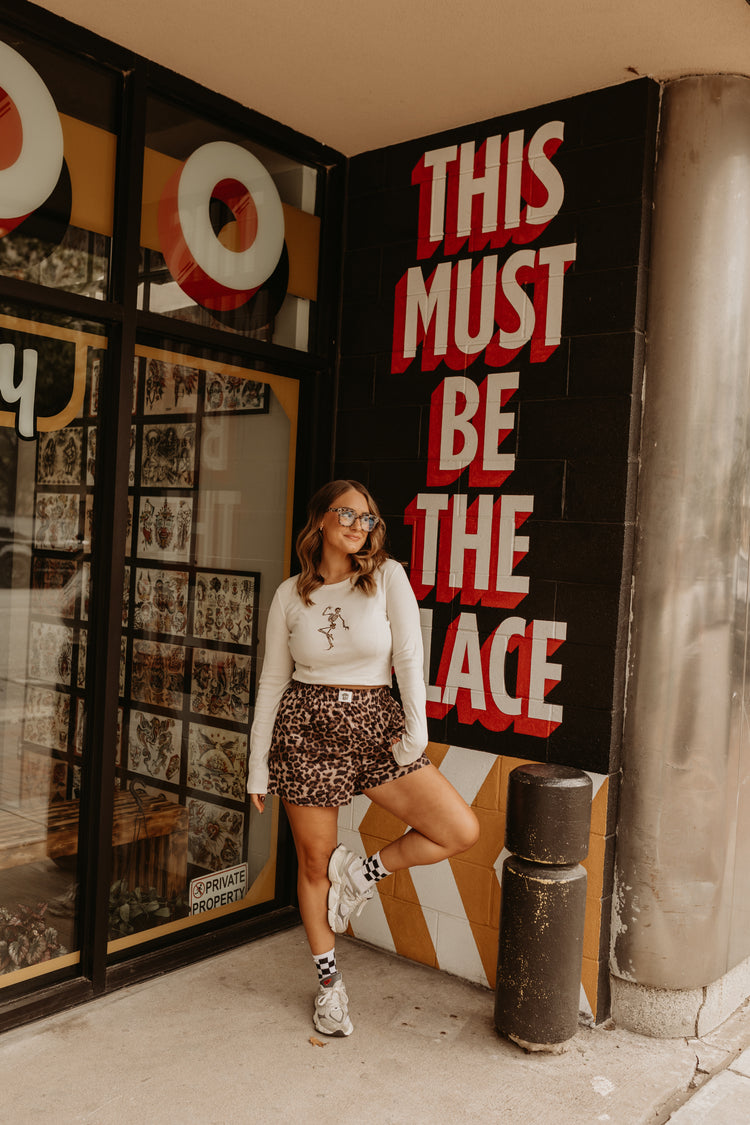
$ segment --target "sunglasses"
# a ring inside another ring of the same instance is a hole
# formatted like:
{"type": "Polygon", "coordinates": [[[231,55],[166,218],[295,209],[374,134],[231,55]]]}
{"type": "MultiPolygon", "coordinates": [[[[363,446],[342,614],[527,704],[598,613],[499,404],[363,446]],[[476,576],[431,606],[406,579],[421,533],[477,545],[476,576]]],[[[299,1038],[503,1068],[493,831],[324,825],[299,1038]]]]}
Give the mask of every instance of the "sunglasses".
{"type": "Polygon", "coordinates": [[[344,527],[351,527],[358,523],[361,530],[367,533],[371,533],[379,521],[379,517],[366,513],[357,514],[353,509],[345,507],[328,508],[327,511],[334,512],[337,516],[339,524],[344,527]]]}

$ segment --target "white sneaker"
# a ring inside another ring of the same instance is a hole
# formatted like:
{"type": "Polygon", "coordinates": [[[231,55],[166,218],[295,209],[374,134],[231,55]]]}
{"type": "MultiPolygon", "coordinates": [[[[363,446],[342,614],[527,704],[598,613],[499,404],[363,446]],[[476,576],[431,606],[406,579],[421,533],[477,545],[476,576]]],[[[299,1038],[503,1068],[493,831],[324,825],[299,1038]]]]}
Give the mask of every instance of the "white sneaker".
{"type": "Polygon", "coordinates": [[[332,853],[328,867],[328,877],[331,883],[328,895],[328,924],[335,933],[342,933],[346,931],[350,918],[358,916],[363,908],[366,901],[373,897],[375,888],[373,883],[364,890],[360,890],[353,878],[353,872],[360,870],[364,862],[362,858],[340,844],[332,853]]]}
{"type": "Polygon", "coordinates": [[[315,1029],[324,1034],[335,1037],[344,1037],[353,1033],[353,1025],[348,1013],[348,996],[341,975],[338,971],[330,977],[325,985],[321,984],[315,1000],[313,1019],[315,1029]]]}

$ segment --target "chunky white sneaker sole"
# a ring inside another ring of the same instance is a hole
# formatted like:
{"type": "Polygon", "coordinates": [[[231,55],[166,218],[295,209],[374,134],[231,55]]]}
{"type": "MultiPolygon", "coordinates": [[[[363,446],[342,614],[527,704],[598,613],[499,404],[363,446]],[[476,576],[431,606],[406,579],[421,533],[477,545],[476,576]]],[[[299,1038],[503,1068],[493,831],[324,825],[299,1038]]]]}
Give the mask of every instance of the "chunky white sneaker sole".
{"type": "Polygon", "coordinates": [[[332,1037],[343,1037],[351,1035],[353,1031],[353,1025],[348,1013],[348,998],[343,981],[340,979],[328,987],[321,986],[315,1000],[315,1006],[313,1016],[313,1024],[317,1031],[332,1037]]]}
{"type": "Polygon", "coordinates": [[[374,885],[362,892],[358,891],[354,885],[349,872],[351,868],[362,864],[362,858],[340,844],[332,853],[328,867],[328,877],[331,883],[328,895],[328,924],[335,933],[345,932],[351,918],[359,915],[365,904],[374,894],[374,885]]]}

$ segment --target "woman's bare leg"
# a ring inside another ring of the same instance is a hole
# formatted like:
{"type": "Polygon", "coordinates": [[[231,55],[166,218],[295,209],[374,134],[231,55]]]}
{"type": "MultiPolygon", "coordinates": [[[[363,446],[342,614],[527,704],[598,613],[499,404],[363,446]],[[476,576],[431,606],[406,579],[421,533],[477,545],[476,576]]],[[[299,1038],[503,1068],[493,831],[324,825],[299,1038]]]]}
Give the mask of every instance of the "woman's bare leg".
{"type": "Polygon", "coordinates": [[[368,798],[412,827],[404,835],[380,850],[382,864],[391,872],[414,866],[432,864],[467,850],[475,844],[479,835],[479,824],[473,811],[446,778],[432,764],[410,774],[365,791],[368,798]]]}
{"type": "Polygon", "coordinates": [[[337,844],[338,807],[317,808],[294,805],[284,801],[285,809],[292,829],[298,860],[298,895],[300,912],[311,951],[315,956],[327,952],[335,946],[335,935],[328,924],[327,911],[327,898],[330,885],[327,872],[330,857],[337,844]]]}

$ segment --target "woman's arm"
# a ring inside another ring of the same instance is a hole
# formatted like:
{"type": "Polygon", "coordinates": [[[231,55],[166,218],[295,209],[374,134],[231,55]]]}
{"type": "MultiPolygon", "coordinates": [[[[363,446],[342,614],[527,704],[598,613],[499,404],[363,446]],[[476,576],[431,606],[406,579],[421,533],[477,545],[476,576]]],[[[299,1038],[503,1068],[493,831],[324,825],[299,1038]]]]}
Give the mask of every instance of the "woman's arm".
{"type": "MultiPolygon", "coordinates": [[[[275,718],[282,695],[291,681],[294,664],[289,648],[289,633],[282,601],[281,588],[274,595],[269,612],[267,623],[264,661],[255,703],[254,716],[250,737],[250,751],[248,770],[247,792],[252,795],[263,795],[267,792],[268,776],[268,757],[275,718]]],[[[259,809],[259,803],[254,801],[255,807],[259,809]]]]}
{"type": "Polygon", "coordinates": [[[394,759],[401,765],[407,765],[417,760],[425,749],[428,739],[426,716],[426,693],[423,664],[424,660],[419,607],[403,567],[396,562],[386,563],[384,578],[387,614],[390,624],[393,643],[392,659],[404,711],[406,728],[402,740],[393,746],[394,759]]]}

